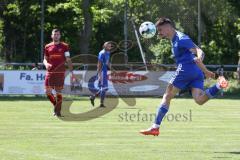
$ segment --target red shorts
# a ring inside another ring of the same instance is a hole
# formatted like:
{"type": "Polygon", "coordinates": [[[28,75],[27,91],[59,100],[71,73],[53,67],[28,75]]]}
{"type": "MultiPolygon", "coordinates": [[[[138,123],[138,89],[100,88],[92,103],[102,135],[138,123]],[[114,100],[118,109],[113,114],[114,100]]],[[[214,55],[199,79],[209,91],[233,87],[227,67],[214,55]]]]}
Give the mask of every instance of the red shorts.
{"type": "Polygon", "coordinates": [[[62,73],[57,72],[59,73],[51,73],[47,72],[45,79],[45,88],[61,89],[63,89],[65,76],[65,73],[61,72],[62,73]]]}

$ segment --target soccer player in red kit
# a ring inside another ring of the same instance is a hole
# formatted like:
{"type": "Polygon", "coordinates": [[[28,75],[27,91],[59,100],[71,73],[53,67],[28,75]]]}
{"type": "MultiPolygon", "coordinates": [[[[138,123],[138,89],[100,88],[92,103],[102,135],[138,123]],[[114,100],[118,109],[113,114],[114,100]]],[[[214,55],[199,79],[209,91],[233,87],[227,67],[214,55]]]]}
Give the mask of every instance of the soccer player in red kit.
{"type": "Polygon", "coordinates": [[[60,41],[61,35],[60,30],[56,29],[53,29],[52,32],[51,39],[52,37],[52,42],[46,45],[45,48],[44,54],[44,58],[43,62],[47,70],[45,78],[45,86],[46,94],[51,103],[54,105],[54,115],[58,117],[61,117],[61,115],[62,95],[61,91],[62,91],[64,85],[65,73],[65,63],[67,63],[69,69],[73,77],[73,68],[72,63],[70,58],[69,45],[65,43],[60,41]],[[55,90],[56,94],[56,96],[53,95],[53,90],[55,90]]]}

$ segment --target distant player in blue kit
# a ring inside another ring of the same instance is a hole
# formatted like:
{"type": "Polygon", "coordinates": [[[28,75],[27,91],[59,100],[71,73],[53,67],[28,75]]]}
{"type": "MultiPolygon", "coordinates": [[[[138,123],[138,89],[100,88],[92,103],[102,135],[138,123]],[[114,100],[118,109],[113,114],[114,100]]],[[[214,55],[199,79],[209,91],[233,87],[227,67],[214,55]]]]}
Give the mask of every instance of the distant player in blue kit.
{"type": "Polygon", "coordinates": [[[177,65],[177,68],[175,73],[170,80],[162,99],[162,101],[157,111],[156,117],[155,121],[152,126],[148,129],[140,131],[141,134],[158,136],[160,132],[159,133],[159,128],[162,121],[169,109],[171,99],[181,90],[190,89],[194,99],[197,104],[202,105],[217,94],[219,90],[228,86],[228,83],[223,76],[220,76],[217,83],[211,87],[204,91],[203,92],[204,82],[204,73],[207,78],[212,78],[216,75],[214,73],[208,70],[202,62],[204,55],[203,51],[196,45],[193,42],[189,37],[189,36],[176,30],[175,29],[174,25],[170,19],[166,18],[159,18],[155,25],[157,26],[158,33],[161,38],[166,38],[171,40],[172,48],[172,52],[177,65]]]}
{"type": "Polygon", "coordinates": [[[100,95],[100,106],[98,107],[105,107],[104,102],[105,96],[108,89],[108,79],[107,72],[109,67],[110,53],[111,47],[111,43],[109,42],[105,42],[103,46],[103,50],[100,51],[98,57],[97,73],[98,79],[98,90],[94,95],[90,96],[90,100],[92,105],[94,106],[94,101],[96,96],[100,95]]]}

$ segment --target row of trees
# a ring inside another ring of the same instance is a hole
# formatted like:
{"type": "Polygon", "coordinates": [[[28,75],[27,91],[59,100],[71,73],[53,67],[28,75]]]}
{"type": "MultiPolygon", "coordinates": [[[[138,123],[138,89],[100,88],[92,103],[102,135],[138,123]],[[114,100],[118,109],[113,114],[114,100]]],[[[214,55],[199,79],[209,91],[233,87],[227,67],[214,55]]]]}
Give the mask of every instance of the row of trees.
{"type": "MultiPolygon", "coordinates": [[[[100,49],[103,42],[108,40],[112,40],[118,42],[124,39],[123,28],[124,20],[125,0],[53,0],[49,1],[45,0],[45,24],[44,28],[45,32],[45,43],[49,43],[51,30],[56,27],[62,29],[63,40],[71,44],[71,51],[73,55],[80,54],[97,54],[100,49]]],[[[0,53],[1,61],[10,62],[39,62],[42,53],[40,53],[40,32],[41,10],[40,1],[32,0],[1,0],[0,5],[0,53]]],[[[236,64],[238,57],[237,53],[239,49],[238,34],[240,34],[240,0],[201,0],[202,36],[201,46],[207,55],[205,63],[218,64],[236,64]]],[[[190,35],[197,42],[197,1],[189,0],[128,0],[128,20],[133,19],[137,26],[144,21],[154,21],[160,16],[166,16],[175,21],[178,29],[190,35]]],[[[141,39],[146,55],[148,62],[168,63],[172,63],[170,48],[170,43],[165,40],[160,40],[156,37],[149,40],[141,39]]],[[[141,59],[134,34],[132,24],[128,22],[128,39],[133,41],[133,48],[128,51],[129,61],[141,61],[141,59]]]]}

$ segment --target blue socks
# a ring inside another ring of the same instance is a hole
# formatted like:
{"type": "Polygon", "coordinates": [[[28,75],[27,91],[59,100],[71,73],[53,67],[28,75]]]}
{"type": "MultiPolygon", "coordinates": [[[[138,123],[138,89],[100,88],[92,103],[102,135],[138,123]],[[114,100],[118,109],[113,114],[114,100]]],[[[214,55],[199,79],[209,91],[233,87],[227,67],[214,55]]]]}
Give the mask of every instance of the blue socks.
{"type": "Polygon", "coordinates": [[[219,86],[218,88],[216,84],[215,85],[209,88],[205,91],[206,95],[210,98],[213,98],[215,95],[216,97],[216,95],[220,89],[219,90],[219,86]]]}
{"type": "Polygon", "coordinates": [[[156,125],[160,125],[162,121],[163,118],[168,111],[168,106],[164,104],[161,104],[158,109],[157,111],[156,120],[155,118],[155,123],[156,125]]]}
{"type": "Polygon", "coordinates": [[[100,103],[103,104],[104,102],[105,97],[106,93],[107,92],[103,89],[101,89],[100,94],[100,103]]]}

